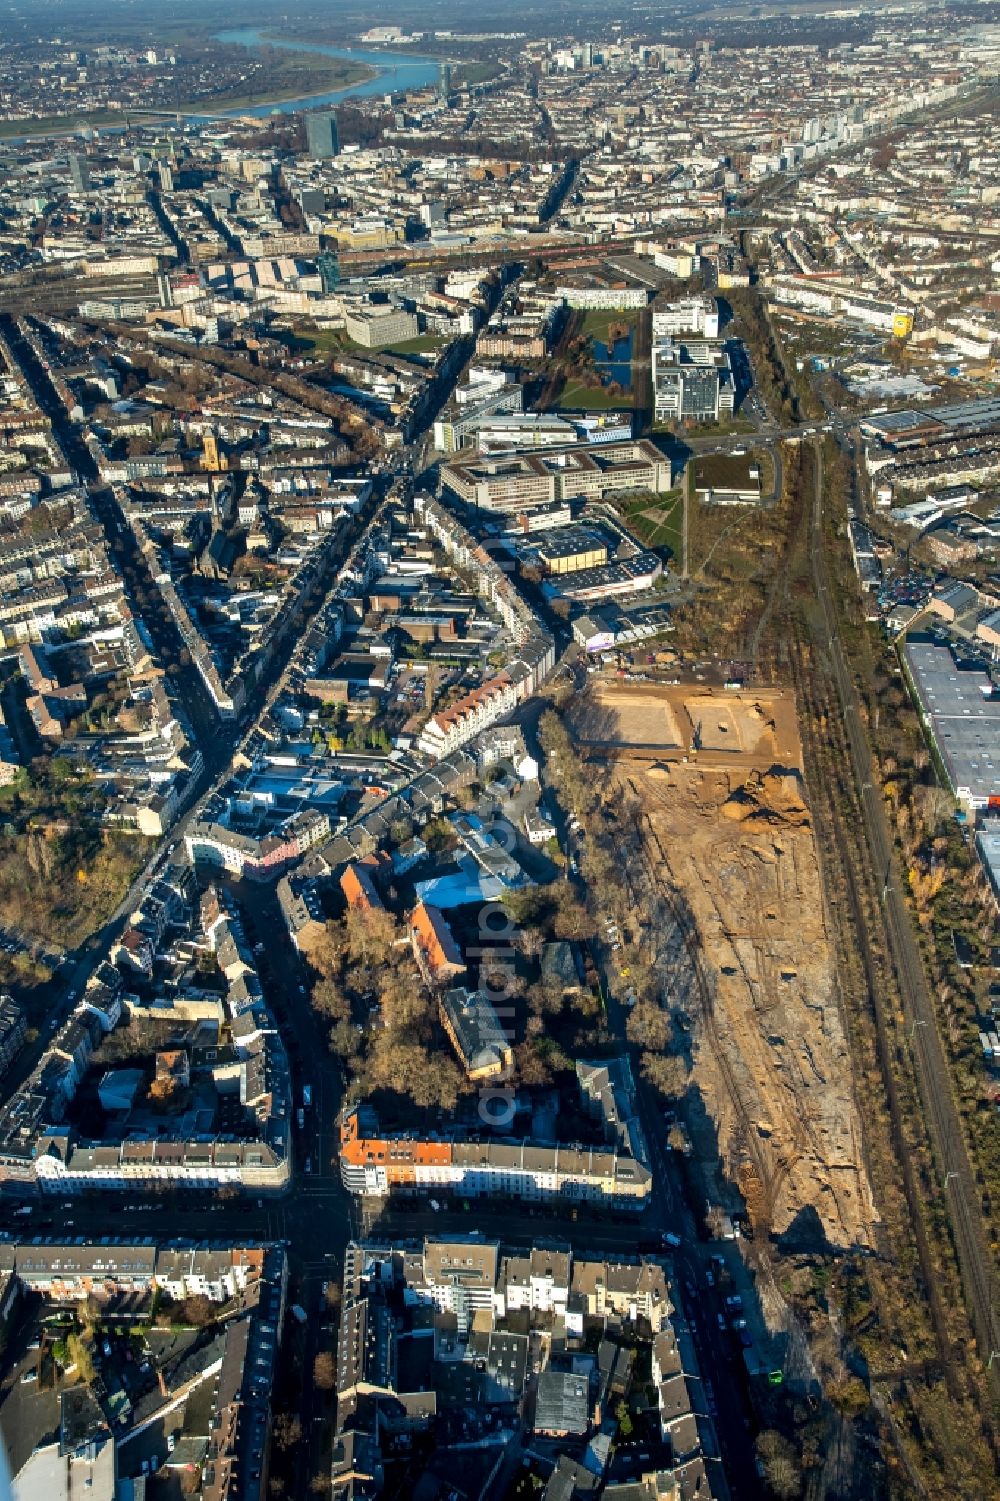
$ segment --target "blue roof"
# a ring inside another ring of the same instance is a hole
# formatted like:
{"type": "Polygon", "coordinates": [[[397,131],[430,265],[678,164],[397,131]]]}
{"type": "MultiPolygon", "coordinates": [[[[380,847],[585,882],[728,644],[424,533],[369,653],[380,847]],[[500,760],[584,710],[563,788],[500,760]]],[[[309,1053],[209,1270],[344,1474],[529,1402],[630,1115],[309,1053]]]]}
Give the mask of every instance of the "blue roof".
{"type": "Polygon", "coordinates": [[[507,888],[499,879],[482,873],[459,871],[416,883],[415,892],[419,900],[445,910],[475,903],[499,900],[507,888]]]}

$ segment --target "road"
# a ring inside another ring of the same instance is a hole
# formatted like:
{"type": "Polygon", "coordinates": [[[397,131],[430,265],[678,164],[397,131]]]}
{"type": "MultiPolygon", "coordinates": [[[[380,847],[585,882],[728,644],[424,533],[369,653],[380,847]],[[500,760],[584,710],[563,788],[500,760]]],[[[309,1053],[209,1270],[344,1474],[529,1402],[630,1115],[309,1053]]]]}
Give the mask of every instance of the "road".
{"type": "MultiPolygon", "coordinates": [[[[638,1101],[656,1183],[651,1209],[638,1222],[562,1207],[517,1207],[485,1200],[466,1211],[457,1203],[436,1214],[428,1205],[393,1201],[363,1210],[341,1186],[336,1158],[337,1128],[343,1085],[339,1065],[327,1049],[322,1026],[307,1001],[308,972],[287,937],[272,887],[242,882],[231,887],[244,913],[248,940],[267,943],[260,969],[288,1051],[297,1101],[305,1083],[311,1084],[313,1100],[304,1131],[294,1133],[295,1176],[284,1195],[234,1201],[198,1190],[180,1189],[137,1203],[131,1195],[68,1198],[63,1206],[43,1201],[30,1224],[34,1233],[161,1238],[167,1220],[173,1235],[192,1240],[255,1237],[287,1241],[292,1275],[290,1297],[308,1310],[311,1319],[303,1334],[302,1370],[307,1372],[328,1331],[317,1317],[324,1282],[340,1279],[345,1239],[360,1234],[419,1242],[424,1234],[479,1232],[516,1247],[557,1240],[586,1255],[633,1256],[639,1244],[656,1245],[665,1229],[684,1236],[684,1244],[666,1264],[672,1280],[681,1334],[690,1331],[690,1352],[685,1361],[696,1408],[712,1420],[730,1478],[739,1477],[739,1497],[757,1498],[759,1490],[753,1463],[752,1408],[734,1337],[717,1326],[722,1304],[706,1285],[705,1272],[718,1246],[699,1243],[692,1211],[664,1140],[665,1130],[654,1096],[639,1082],[638,1101]]],[[[325,1399],[307,1379],[302,1385],[299,1415],[310,1441],[297,1457],[299,1494],[304,1494],[324,1435],[325,1399]]],[[[612,1032],[623,1040],[625,1014],[617,999],[610,950],[595,951],[604,975],[612,1032]]],[[[25,1232],[9,1202],[0,1207],[0,1227],[25,1232]]],[[[728,1495],[719,1460],[708,1458],[721,1501],[728,1495]]],[[[738,1263],[735,1247],[721,1248],[738,1263]]]]}
{"type": "MultiPolygon", "coordinates": [[[[31,387],[34,398],[49,420],[67,459],[85,485],[104,529],[111,557],[119,569],[134,601],[143,591],[160,598],[130,529],[125,526],[112,492],[104,485],[80,429],[70,420],[48,376],[11,317],[3,315],[0,326],[31,387]]],[[[181,664],[182,641],[165,608],[143,611],[143,618],[161,658],[177,668],[171,676],[204,756],[217,769],[231,755],[238,731],[235,725],[220,735],[220,720],[195,667],[181,664]]]]}
{"type": "MultiPolygon", "coordinates": [[[[938,1029],[936,1014],[904,892],[903,876],[898,862],[863,719],[861,703],[839,637],[839,622],[832,602],[823,533],[823,484],[821,455],[817,452],[810,549],[816,596],[822,611],[830,667],[842,708],[866,839],[874,871],[883,872],[882,905],[886,933],[911,1038],[911,1050],[929,1134],[940,1174],[942,1200],[952,1226],[955,1244],[981,1360],[987,1365],[1000,1350],[1000,1327],[995,1270],[980,1210],[980,1198],[954,1096],[952,1075],[938,1029]]],[[[876,992],[872,995],[876,1007],[886,1009],[887,999],[876,992]]]]}
{"type": "MultiPolygon", "coordinates": [[[[690,1331],[692,1389],[715,1425],[730,1478],[739,1477],[740,1497],[759,1495],[751,1438],[752,1406],[733,1334],[719,1327],[720,1313],[705,1279],[715,1247],[699,1242],[694,1216],[665,1140],[665,1128],[654,1093],[638,1078],[637,1101],[654,1177],[653,1203],[639,1225],[566,1207],[536,1211],[493,1203],[436,1214],[426,1206],[386,1205],[362,1224],[359,1206],[342,1188],[337,1162],[337,1125],[344,1087],[339,1065],[327,1048],[324,1029],[308,1004],[308,975],[288,939],[272,888],[244,884],[235,888],[251,942],[264,943],[261,971],[288,1051],[297,1101],[308,1082],[313,1096],[302,1130],[295,1129],[293,1182],[282,1195],[237,1200],[181,1188],[137,1202],[129,1194],[72,1198],[63,1206],[42,1202],[29,1223],[36,1234],[162,1238],[167,1223],[171,1234],[195,1240],[256,1237],[288,1242],[292,1276],[291,1297],[310,1313],[300,1356],[306,1372],[326,1333],[317,1317],[323,1282],[339,1279],[344,1241],[363,1230],[397,1237],[476,1229],[516,1246],[554,1237],[587,1254],[634,1255],[639,1237],[657,1244],[665,1230],[682,1236],[673,1279],[683,1335],[690,1331]]],[[[8,318],[6,333],[80,480],[89,484],[116,563],[132,592],[147,594],[156,586],[109,489],[102,486],[79,431],[69,422],[45,372],[8,318]]],[[[151,610],[148,623],[157,649],[178,668],[173,680],[205,761],[199,792],[226,776],[242,725],[220,720],[194,667],[179,662],[181,642],[168,612],[151,610]]],[[[69,1013],[87,978],[169,850],[157,847],[106,925],[65,961],[53,1024],[69,1013]]],[[[297,1457],[296,1494],[305,1494],[323,1426],[324,1398],[304,1380],[299,1413],[310,1439],[297,1457]]],[[[595,952],[604,974],[611,1034],[630,1052],[608,951],[595,952]]],[[[248,706],[247,722],[282,678],[280,662],[248,706]]],[[[0,1227],[24,1234],[9,1199],[0,1204],[0,1227]]],[[[167,836],[175,844],[197,810],[194,803],[167,836]]],[[[31,1066],[47,1040],[44,1036],[20,1060],[21,1070],[31,1066]]],[[[544,703],[539,699],[525,708],[532,725],[544,703]]],[[[726,1497],[725,1481],[719,1474],[716,1489],[726,1497]]],[[[569,633],[563,625],[561,645],[568,645],[569,633]]]]}
{"type": "MultiPolygon", "coordinates": [[[[719,1317],[726,1315],[719,1291],[708,1282],[714,1257],[723,1256],[733,1288],[739,1288],[749,1307],[756,1302],[752,1276],[739,1242],[708,1242],[700,1235],[701,1205],[688,1202],[688,1179],[666,1141],[668,1130],[658,1095],[646,1082],[639,1067],[639,1049],[629,1042],[626,1032],[627,1010],[620,999],[625,987],[610,943],[601,934],[588,945],[599,976],[609,1032],[618,1053],[628,1056],[635,1085],[635,1100],[653,1178],[653,1192],[649,1206],[638,1221],[624,1222],[619,1214],[600,1215],[591,1210],[567,1211],[560,1207],[521,1207],[512,1226],[509,1206],[477,1202],[472,1225],[512,1246],[556,1238],[583,1254],[635,1255],[637,1249],[657,1248],[668,1270],[679,1332],[689,1331],[685,1365],[697,1411],[707,1412],[723,1461],[710,1460],[709,1471],[718,1497],[730,1494],[754,1501],[763,1494],[755,1467],[753,1402],[738,1340],[730,1328],[720,1328],[719,1317]],[[670,1250],[663,1245],[664,1232],[680,1236],[681,1246],[670,1250]]],[[[468,1214],[449,1210],[437,1216],[429,1209],[388,1205],[369,1227],[377,1233],[409,1236],[450,1230],[459,1233],[471,1226],[468,1214]]],[[[538,718],[548,705],[541,699],[528,701],[517,714],[530,752],[538,754],[538,718]]],[[[549,799],[562,848],[579,854],[579,843],[557,798],[549,799]]],[[[639,849],[630,849],[623,834],[622,854],[631,870],[639,864],[639,849]]]]}
{"type": "MultiPolygon", "coordinates": [[[[221,720],[195,666],[180,659],[183,644],[166,607],[141,611],[160,658],[171,665],[171,679],[202,756],[203,769],[189,789],[186,811],[174,822],[163,841],[155,847],[110,917],[80,948],[66,954],[54,985],[55,994],[47,1030],[23,1050],[4,1080],[8,1090],[29,1075],[53,1033],[72,1010],[91,972],[99,963],[173,847],[180,842],[203,797],[218,787],[228,774],[235,751],[246,728],[278,692],[296,643],[325,596],[325,589],[316,588],[302,628],[256,682],[240,720],[221,720]]],[[[79,428],[70,420],[48,376],[9,315],[0,315],[0,325],[42,411],[47,415],[67,459],[85,486],[106,534],[111,557],[121,573],[132,600],[145,593],[159,601],[159,593],[143,557],[110,489],[104,486],[79,428]]],[[[388,481],[377,481],[370,499],[344,534],[340,548],[327,560],[330,572],[345,555],[376,507],[388,481]]]]}
{"type": "MultiPolygon", "coordinates": [[[[720,1313],[725,1319],[722,1302],[714,1286],[713,1257],[723,1257],[729,1274],[749,1303],[754,1297],[751,1274],[743,1261],[738,1243],[706,1241],[701,1236],[702,1205],[688,1200],[688,1177],[679,1170],[677,1156],[666,1144],[668,1129],[657,1092],[645,1081],[640,1066],[640,1049],[629,1042],[626,1033],[627,1012],[620,998],[624,988],[610,945],[600,936],[590,947],[601,978],[609,1029],[622,1051],[629,1055],[635,1086],[635,1097],[655,1182],[652,1204],[643,1218],[641,1234],[668,1231],[681,1237],[682,1245],[672,1253],[677,1273],[673,1291],[690,1329],[698,1359],[714,1389],[712,1414],[729,1478],[738,1481],[741,1498],[763,1495],[756,1472],[752,1435],[754,1411],[738,1341],[729,1329],[720,1327],[720,1313]]],[[[623,852],[629,850],[629,871],[642,869],[638,836],[629,844],[623,835],[623,852]]]]}

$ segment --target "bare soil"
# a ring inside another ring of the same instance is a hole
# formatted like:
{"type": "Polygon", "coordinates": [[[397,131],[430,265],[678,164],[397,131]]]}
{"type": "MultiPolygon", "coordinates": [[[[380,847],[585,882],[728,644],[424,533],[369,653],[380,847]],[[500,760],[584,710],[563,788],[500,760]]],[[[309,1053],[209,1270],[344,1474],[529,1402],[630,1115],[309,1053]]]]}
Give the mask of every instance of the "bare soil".
{"type": "Polygon", "coordinates": [[[715,765],[717,756],[727,765],[730,757],[742,757],[747,766],[768,767],[776,763],[801,769],[801,753],[792,695],[781,690],[729,691],[688,684],[665,685],[598,679],[573,707],[572,720],[582,748],[662,752],[670,759],[698,757],[715,765]]]}
{"type": "Polygon", "coordinates": [[[598,716],[641,738],[642,754],[611,750],[612,777],[641,804],[644,878],[657,894],[651,935],[666,1004],[684,1009],[693,1020],[691,1082],[714,1128],[721,1171],[740,1187],[755,1222],[775,1234],[821,1234],[832,1246],[872,1245],[876,1215],[864,1161],[861,1132],[826,920],[813,828],[800,773],[801,751],[791,694],[759,695],[648,686],[636,702],[635,685],[603,685],[598,696],[598,716]],[[648,750],[656,697],[663,697],[664,755],[653,761],[648,750]],[[687,729],[687,759],[675,755],[677,725],[687,729]]]}

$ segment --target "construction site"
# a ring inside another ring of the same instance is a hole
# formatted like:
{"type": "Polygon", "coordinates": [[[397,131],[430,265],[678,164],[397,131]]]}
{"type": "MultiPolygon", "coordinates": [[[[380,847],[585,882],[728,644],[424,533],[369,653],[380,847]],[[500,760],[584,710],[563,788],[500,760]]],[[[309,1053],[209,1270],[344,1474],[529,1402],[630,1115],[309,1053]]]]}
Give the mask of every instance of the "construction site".
{"type": "Polygon", "coordinates": [[[792,692],[772,689],[737,691],[679,684],[668,686],[601,680],[586,693],[572,718],[582,754],[605,765],[610,795],[632,810],[624,870],[644,929],[638,935],[653,953],[661,1002],[681,1020],[677,1034],[691,1054],[685,1118],[710,1199],[731,1207],[737,1190],[756,1232],[842,1247],[873,1244],[875,1219],[828,929],[813,829],[802,779],[802,753],[792,692]]]}

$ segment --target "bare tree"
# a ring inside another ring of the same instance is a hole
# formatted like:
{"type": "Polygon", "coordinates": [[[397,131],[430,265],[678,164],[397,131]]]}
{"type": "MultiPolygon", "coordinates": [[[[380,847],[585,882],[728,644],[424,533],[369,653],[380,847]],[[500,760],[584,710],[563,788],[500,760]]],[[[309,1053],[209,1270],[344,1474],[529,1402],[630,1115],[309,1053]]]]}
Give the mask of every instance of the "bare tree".
{"type": "Polygon", "coordinates": [[[650,1084],[666,1096],[675,1097],[681,1093],[685,1084],[687,1073],[686,1062],[682,1056],[644,1051],[641,1056],[640,1065],[643,1074],[650,1084]]]}
{"type": "Polygon", "coordinates": [[[763,1430],[756,1442],[757,1453],[763,1466],[766,1481],[772,1493],[782,1501],[792,1501],[801,1495],[802,1480],[800,1464],[794,1447],[779,1431],[773,1430],[763,1430]]]}
{"type": "Polygon", "coordinates": [[[955,809],[955,799],[946,788],[936,785],[918,787],[915,796],[921,819],[927,834],[933,837],[941,826],[953,817],[955,809]]]}
{"type": "Polygon", "coordinates": [[[274,1419],[272,1433],[275,1442],[280,1449],[286,1450],[302,1440],[302,1426],[300,1418],[296,1415],[285,1412],[279,1412],[274,1419]]]}

